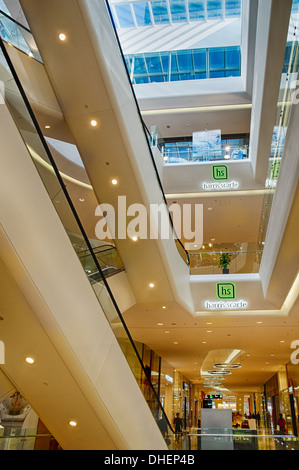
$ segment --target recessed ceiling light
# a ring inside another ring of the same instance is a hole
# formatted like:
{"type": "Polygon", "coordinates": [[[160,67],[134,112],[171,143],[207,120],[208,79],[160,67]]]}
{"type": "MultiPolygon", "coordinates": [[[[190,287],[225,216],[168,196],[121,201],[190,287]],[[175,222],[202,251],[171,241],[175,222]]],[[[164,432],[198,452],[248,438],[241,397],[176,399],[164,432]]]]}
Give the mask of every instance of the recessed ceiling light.
{"type": "Polygon", "coordinates": [[[31,50],[28,54],[29,57],[33,57],[33,54],[31,50]]]}
{"type": "Polygon", "coordinates": [[[92,127],[96,127],[97,125],[97,121],[95,120],[91,120],[90,124],[91,124],[92,127]]]}
{"type": "Polygon", "coordinates": [[[174,341],[173,344],[178,345],[176,344],[180,344],[176,341],[174,341]]]}
{"type": "Polygon", "coordinates": [[[27,361],[25,362],[31,365],[35,363],[35,360],[31,357],[26,357],[25,361],[27,361]]]}
{"type": "Polygon", "coordinates": [[[155,286],[155,284],[154,283],[150,283],[149,286],[150,288],[154,288],[155,286]]]}
{"type": "Polygon", "coordinates": [[[133,239],[131,240],[135,242],[139,239],[138,238],[137,236],[134,236],[130,239],[133,239]]]}
{"type": "Polygon", "coordinates": [[[52,127],[50,125],[46,125],[45,128],[46,129],[50,129],[52,127]]]}
{"type": "Polygon", "coordinates": [[[162,309],[166,309],[167,307],[166,306],[162,306],[162,309]]]}
{"type": "Polygon", "coordinates": [[[258,324],[262,324],[264,322],[260,321],[255,322],[258,324]]]}
{"type": "Polygon", "coordinates": [[[157,323],[158,326],[163,326],[163,323],[157,323]]]}
{"type": "Polygon", "coordinates": [[[281,339],[280,343],[284,343],[286,341],[282,340],[281,339]]]}
{"type": "Polygon", "coordinates": [[[69,423],[69,424],[71,427],[75,427],[79,424],[74,420],[70,420],[69,423]]]}
{"type": "Polygon", "coordinates": [[[118,184],[118,180],[116,179],[112,179],[112,181],[111,181],[113,185],[117,185],[118,184]]]}
{"type": "Polygon", "coordinates": [[[60,33],[59,35],[59,39],[62,41],[65,41],[66,39],[66,35],[64,33],[60,33]]]}

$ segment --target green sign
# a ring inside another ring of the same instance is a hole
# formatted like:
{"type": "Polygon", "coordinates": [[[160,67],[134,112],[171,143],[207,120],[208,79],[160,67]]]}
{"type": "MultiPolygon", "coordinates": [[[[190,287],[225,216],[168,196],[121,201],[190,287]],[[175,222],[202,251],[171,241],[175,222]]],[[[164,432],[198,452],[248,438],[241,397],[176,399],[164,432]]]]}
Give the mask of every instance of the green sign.
{"type": "Polygon", "coordinates": [[[235,299],[236,295],[236,288],[234,284],[232,283],[217,283],[217,294],[218,298],[223,299],[235,299]]]}
{"type": "Polygon", "coordinates": [[[279,174],[280,167],[280,163],[282,162],[278,161],[272,164],[272,178],[277,179],[279,174]]]}
{"type": "Polygon", "coordinates": [[[227,180],[228,178],[228,167],[225,165],[214,165],[212,168],[213,174],[213,178],[216,180],[227,180]]]}

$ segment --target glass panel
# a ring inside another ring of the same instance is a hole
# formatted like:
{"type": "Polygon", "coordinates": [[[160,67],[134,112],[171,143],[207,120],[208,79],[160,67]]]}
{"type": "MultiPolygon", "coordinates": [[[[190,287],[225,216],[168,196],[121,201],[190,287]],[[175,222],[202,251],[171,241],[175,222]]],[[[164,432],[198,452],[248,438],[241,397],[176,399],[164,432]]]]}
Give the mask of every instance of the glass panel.
{"type": "Polygon", "coordinates": [[[146,2],[142,2],[138,3],[133,3],[133,6],[136,19],[138,26],[144,26],[151,25],[152,23],[148,3],[146,2]]]}
{"type": "Polygon", "coordinates": [[[179,22],[183,20],[187,20],[187,17],[185,4],[185,0],[170,0],[170,7],[172,19],[173,22],[179,22]]]}
{"type": "Polygon", "coordinates": [[[136,56],[135,58],[134,65],[134,75],[143,74],[147,74],[147,70],[144,58],[136,56]]]}
{"type": "Polygon", "coordinates": [[[161,58],[162,65],[163,69],[163,72],[168,74],[169,70],[169,67],[170,53],[166,52],[167,53],[162,53],[160,54],[161,58]]]}
{"type": "Polygon", "coordinates": [[[172,52],[171,55],[171,72],[176,72],[178,71],[178,67],[177,56],[176,52],[172,52]]]}
{"type": "Polygon", "coordinates": [[[234,68],[234,69],[238,68],[239,70],[240,66],[240,48],[238,47],[230,47],[232,48],[227,48],[225,51],[225,57],[226,69],[230,68],[234,68]]]}
{"type": "Polygon", "coordinates": [[[191,21],[202,20],[206,19],[205,18],[205,14],[204,1],[200,1],[188,0],[189,13],[189,17],[191,21]]]}
{"type": "Polygon", "coordinates": [[[179,69],[180,72],[191,71],[193,71],[193,66],[192,55],[191,51],[178,51],[177,53],[177,57],[179,69]]]}
{"type": "Polygon", "coordinates": [[[167,4],[166,0],[162,0],[160,1],[153,1],[151,2],[154,19],[155,23],[157,24],[161,24],[170,23],[167,6],[167,4]]]}
{"type": "Polygon", "coordinates": [[[194,67],[196,71],[202,71],[202,72],[206,71],[207,65],[207,53],[206,49],[201,49],[203,50],[194,51],[193,57],[194,63],[194,67]]]}
{"type": "Polygon", "coordinates": [[[207,10],[208,18],[222,17],[223,16],[222,1],[223,0],[208,0],[207,3],[207,10]]]}
{"type": "Polygon", "coordinates": [[[224,53],[224,49],[220,48],[216,48],[214,49],[210,49],[209,52],[209,58],[210,70],[213,70],[224,69],[225,64],[224,53]]]}
{"type": "Polygon", "coordinates": [[[162,68],[160,59],[159,55],[155,55],[153,56],[146,56],[145,58],[148,71],[149,74],[156,73],[160,73],[162,72],[162,68]]]}
{"type": "Polygon", "coordinates": [[[131,11],[130,6],[131,5],[125,4],[119,4],[114,6],[117,15],[120,27],[125,27],[123,28],[130,27],[134,27],[134,22],[131,11]]]}
{"type": "Polygon", "coordinates": [[[231,17],[237,17],[241,15],[241,0],[226,0],[225,5],[225,15],[231,17]]]}

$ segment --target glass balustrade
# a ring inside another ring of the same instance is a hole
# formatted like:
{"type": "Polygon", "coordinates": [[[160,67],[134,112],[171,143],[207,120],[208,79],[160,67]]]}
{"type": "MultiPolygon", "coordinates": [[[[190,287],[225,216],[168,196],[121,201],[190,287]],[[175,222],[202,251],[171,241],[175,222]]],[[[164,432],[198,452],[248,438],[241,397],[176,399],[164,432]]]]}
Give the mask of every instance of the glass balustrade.
{"type": "MultiPolygon", "coordinates": [[[[230,263],[227,267],[229,274],[252,273],[258,273],[260,265],[263,250],[257,250],[255,251],[235,251],[227,252],[231,259],[230,263]]],[[[189,252],[190,264],[190,274],[194,275],[215,274],[220,274],[223,272],[223,268],[219,267],[220,263],[220,257],[223,252],[212,251],[207,252],[189,252]]]]}
{"type": "Polygon", "coordinates": [[[39,61],[42,62],[37,46],[33,37],[29,29],[24,26],[12,18],[0,8],[0,37],[6,42],[19,49],[30,56],[39,61]]]}

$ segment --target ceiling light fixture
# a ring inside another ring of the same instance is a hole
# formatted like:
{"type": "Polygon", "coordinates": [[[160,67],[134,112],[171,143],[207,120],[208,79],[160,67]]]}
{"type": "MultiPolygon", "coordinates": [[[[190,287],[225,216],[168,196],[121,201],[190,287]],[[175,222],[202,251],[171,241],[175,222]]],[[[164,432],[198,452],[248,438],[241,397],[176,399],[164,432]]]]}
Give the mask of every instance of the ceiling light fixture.
{"type": "Polygon", "coordinates": [[[66,35],[64,33],[60,33],[59,35],[59,39],[62,41],[65,41],[66,39],[66,35]]]}
{"type": "Polygon", "coordinates": [[[26,357],[25,361],[26,361],[27,364],[33,365],[35,362],[35,360],[31,357],[26,357]]]}
{"type": "Polygon", "coordinates": [[[78,425],[77,421],[73,420],[71,420],[70,419],[69,424],[71,427],[76,427],[78,425]]]}
{"type": "Polygon", "coordinates": [[[112,181],[111,181],[113,185],[117,185],[118,184],[118,180],[116,179],[112,179],[112,181]]]}
{"type": "Polygon", "coordinates": [[[149,283],[149,287],[152,288],[156,287],[155,286],[155,284],[153,283],[149,283]]]}
{"type": "Polygon", "coordinates": [[[92,127],[96,127],[97,125],[97,121],[95,120],[91,120],[90,124],[91,124],[92,127]]]}
{"type": "Polygon", "coordinates": [[[237,363],[231,363],[233,364],[225,363],[215,363],[213,367],[217,369],[237,369],[241,368],[241,364],[237,363]]]}

